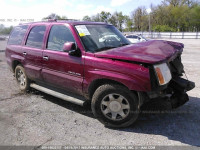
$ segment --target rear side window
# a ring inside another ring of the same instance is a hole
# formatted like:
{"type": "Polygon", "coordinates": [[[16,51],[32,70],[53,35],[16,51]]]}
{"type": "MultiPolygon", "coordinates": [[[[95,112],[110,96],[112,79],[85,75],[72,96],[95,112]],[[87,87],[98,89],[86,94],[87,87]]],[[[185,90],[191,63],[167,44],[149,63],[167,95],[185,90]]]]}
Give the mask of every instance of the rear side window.
{"type": "Polygon", "coordinates": [[[26,46],[31,47],[38,48],[42,48],[43,41],[44,35],[46,28],[46,26],[36,26],[32,28],[27,39],[26,46]]]}
{"type": "Polygon", "coordinates": [[[69,42],[75,42],[75,40],[71,32],[66,26],[60,25],[56,25],[52,26],[49,36],[47,45],[47,49],[52,50],[59,51],[63,51],[63,47],[64,43],[69,42]]]}
{"type": "Polygon", "coordinates": [[[13,29],[10,35],[8,43],[10,45],[21,45],[23,39],[25,34],[28,27],[27,25],[25,26],[18,26],[13,29]]]}

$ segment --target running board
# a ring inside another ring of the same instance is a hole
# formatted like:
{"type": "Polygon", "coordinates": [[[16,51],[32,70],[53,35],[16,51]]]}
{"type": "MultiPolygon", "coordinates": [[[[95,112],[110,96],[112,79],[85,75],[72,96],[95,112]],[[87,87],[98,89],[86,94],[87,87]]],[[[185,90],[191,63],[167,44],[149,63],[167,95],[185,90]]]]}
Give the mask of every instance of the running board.
{"type": "Polygon", "coordinates": [[[30,87],[31,87],[45,93],[61,99],[81,106],[84,106],[84,102],[86,101],[82,100],[66,95],[52,90],[42,86],[32,83],[31,85],[30,83],[30,87]]]}

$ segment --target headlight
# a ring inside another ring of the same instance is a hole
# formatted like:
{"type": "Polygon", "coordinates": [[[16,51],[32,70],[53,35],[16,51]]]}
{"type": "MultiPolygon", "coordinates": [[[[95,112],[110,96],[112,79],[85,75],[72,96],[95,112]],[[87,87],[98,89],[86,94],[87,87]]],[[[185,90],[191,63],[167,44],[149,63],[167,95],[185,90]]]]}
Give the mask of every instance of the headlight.
{"type": "Polygon", "coordinates": [[[154,65],[154,68],[156,72],[157,77],[159,81],[159,84],[162,85],[167,84],[171,79],[172,78],[171,73],[169,69],[169,68],[166,63],[164,63],[162,64],[154,65]]]}

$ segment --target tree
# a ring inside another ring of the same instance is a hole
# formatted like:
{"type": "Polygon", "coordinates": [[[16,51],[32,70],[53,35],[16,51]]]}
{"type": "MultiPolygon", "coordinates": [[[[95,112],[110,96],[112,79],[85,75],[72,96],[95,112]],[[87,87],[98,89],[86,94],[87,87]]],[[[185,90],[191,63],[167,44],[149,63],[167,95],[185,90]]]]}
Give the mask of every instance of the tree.
{"type": "Polygon", "coordinates": [[[123,12],[114,12],[111,16],[109,20],[107,21],[117,27],[121,32],[123,29],[123,27],[122,27],[125,22],[125,18],[127,18],[121,13],[123,12]]]}
{"type": "Polygon", "coordinates": [[[153,27],[153,30],[157,32],[174,32],[175,30],[167,25],[157,25],[153,27]]]}
{"type": "Polygon", "coordinates": [[[152,13],[153,18],[152,23],[154,28],[155,27],[159,25],[164,26],[168,26],[171,28],[173,28],[173,31],[192,31],[195,29],[199,30],[199,26],[198,24],[195,20],[199,21],[197,15],[198,17],[199,12],[198,11],[194,11],[197,6],[200,6],[200,4],[196,2],[193,0],[164,0],[163,3],[152,9],[153,10],[152,13]]]}
{"type": "Polygon", "coordinates": [[[126,26],[125,31],[132,32],[133,30],[133,26],[134,26],[133,22],[133,18],[132,20],[129,16],[124,16],[125,18],[125,28],[126,26]]]}
{"type": "Polygon", "coordinates": [[[88,16],[84,16],[82,20],[85,21],[92,21],[90,17],[87,15],[88,16]]]}
{"type": "Polygon", "coordinates": [[[163,3],[164,5],[169,6],[167,5],[172,5],[174,7],[179,7],[184,5],[188,5],[186,6],[191,7],[195,5],[196,3],[197,5],[197,2],[193,0],[164,0],[163,3]]]}
{"type": "Polygon", "coordinates": [[[110,23],[117,27],[121,32],[122,30],[129,31],[148,31],[149,29],[149,17],[151,20],[151,28],[156,31],[200,31],[200,0],[199,2],[195,0],[163,0],[162,3],[156,6],[151,6],[151,10],[152,10],[150,14],[147,13],[146,8],[141,6],[137,8],[132,12],[131,16],[123,15],[123,13],[121,12],[116,12],[112,13],[103,11],[101,13],[97,13],[97,14],[90,17],[89,16],[85,16],[84,15],[83,20],[88,21],[105,22],[110,23]]]}
{"type": "Polygon", "coordinates": [[[145,7],[138,7],[133,13],[132,11],[132,15],[134,22],[134,26],[135,30],[140,31],[148,31],[149,24],[148,23],[148,15],[145,7]]]}
{"type": "Polygon", "coordinates": [[[97,22],[101,22],[101,21],[99,13],[97,14],[92,16],[91,19],[92,21],[97,22]]]}
{"type": "Polygon", "coordinates": [[[49,15],[48,16],[43,18],[42,20],[53,19],[61,20],[66,19],[68,18],[65,16],[60,16],[54,13],[53,13],[49,15]]]}
{"type": "Polygon", "coordinates": [[[6,35],[10,34],[11,30],[12,32],[13,26],[7,27],[5,27],[2,23],[0,26],[0,34],[6,35]]]}
{"type": "Polygon", "coordinates": [[[163,3],[163,4],[167,5],[171,5],[175,7],[179,6],[183,4],[184,0],[164,0],[163,3]]]}
{"type": "Polygon", "coordinates": [[[191,28],[192,32],[193,30],[197,31],[200,31],[200,5],[196,5],[190,12],[191,19],[190,17],[191,28]]]}
{"type": "Polygon", "coordinates": [[[115,26],[117,26],[117,20],[116,16],[112,14],[110,18],[109,19],[109,23],[115,26]]]}
{"type": "Polygon", "coordinates": [[[111,16],[110,12],[101,11],[101,13],[97,13],[97,14],[90,17],[88,15],[83,17],[83,19],[81,20],[88,21],[103,22],[104,22],[108,23],[111,16]]]}
{"type": "Polygon", "coordinates": [[[109,12],[102,11],[99,15],[101,23],[102,22],[106,22],[107,23],[108,22],[111,15],[111,13],[109,12]]]}

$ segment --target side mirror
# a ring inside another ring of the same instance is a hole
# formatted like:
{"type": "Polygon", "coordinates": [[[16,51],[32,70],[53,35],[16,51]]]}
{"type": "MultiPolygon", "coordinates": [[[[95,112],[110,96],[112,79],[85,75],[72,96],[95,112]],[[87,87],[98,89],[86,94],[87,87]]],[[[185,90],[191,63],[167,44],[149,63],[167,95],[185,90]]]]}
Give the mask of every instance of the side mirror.
{"type": "Polygon", "coordinates": [[[80,57],[81,55],[81,54],[80,50],[79,50],[74,42],[66,42],[63,46],[63,50],[64,52],[68,52],[70,54],[68,55],[80,57]]]}
{"type": "Polygon", "coordinates": [[[63,51],[68,52],[71,50],[75,50],[76,48],[76,46],[74,42],[68,42],[64,43],[63,47],[63,51]]]}

